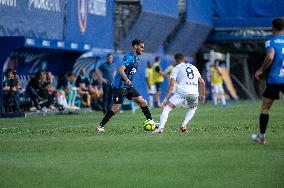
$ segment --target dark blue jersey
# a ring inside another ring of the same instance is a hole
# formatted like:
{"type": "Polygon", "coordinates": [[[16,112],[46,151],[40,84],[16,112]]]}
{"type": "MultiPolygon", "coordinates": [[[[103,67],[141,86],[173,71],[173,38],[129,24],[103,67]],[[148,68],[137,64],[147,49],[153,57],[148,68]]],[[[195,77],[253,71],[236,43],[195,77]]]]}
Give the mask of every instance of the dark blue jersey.
{"type": "MultiPolygon", "coordinates": [[[[124,65],[126,67],[125,72],[126,75],[129,80],[132,81],[135,74],[137,70],[139,58],[137,57],[136,57],[132,52],[125,55],[122,60],[121,65],[124,65]]],[[[119,71],[118,71],[115,76],[114,83],[114,87],[119,88],[129,88],[128,84],[127,86],[125,80],[120,76],[119,71]]]]}
{"type": "Polygon", "coordinates": [[[271,40],[266,41],[266,42],[265,46],[267,51],[273,48],[275,52],[274,58],[272,63],[270,71],[268,75],[267,83],[272,84],[284,84],[284,36],[282,35],[278,36],[274,36],[269,39],[271,40]]]}

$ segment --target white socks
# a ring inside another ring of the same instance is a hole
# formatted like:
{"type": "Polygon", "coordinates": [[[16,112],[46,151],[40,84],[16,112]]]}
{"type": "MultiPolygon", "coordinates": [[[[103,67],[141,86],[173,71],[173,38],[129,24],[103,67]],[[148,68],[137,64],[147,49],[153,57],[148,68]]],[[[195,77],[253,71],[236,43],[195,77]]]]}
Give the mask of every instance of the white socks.
{"type": "Polygon", "coordinates": [[[186,127],[188,123],[192,118],[194,115],[196,111],[197,107],[193,107],[195,108],[190,108],[187,112],[184,120],[181,126],[184,128],[186,128],[186,127]]]}
{"type": "Polygon", "coordinates": [[[214,104],[216,107],[218,103],[217,94],[214,93],[212,97],[213,97],[214,104]]]}
{"type": "Polygon", "coordinates": [[[221,102],[224,107],[226,104],[226,102],[225,97],[223,92],[221,95],[221,102]]]}
{"type": "MultiPolygon", "coordinates": [[[[172,108],[171,108],[167,105],[163,110],[162,114],[160,116],[160,124],[158,129],[164,129],[165,125],[165,124],[167,121],[169,113],[172,111],[172,108]]],[[[197,108],[197,106],[193,108],[190,108],[187,112],[184,120],[181,126],[184,128],[186,128],[187,125],[190,120],[191,120],[195,113],[197,108]]]]}
{"type": "MultiPolygon", "coordinates": [[[[226,105],[226,101],[224,93],[220,93],[221,101],[222,105],[225,106],[226,105]]],[[[218,105],[218,101],[217,94],[213,94],[213,99],[215,107],[216,106],[218,105]]]]}
{"type": "Polygon", "coordinates": [[[162,114],[160,116],[160,124],[158,129],[163,129],[165,125],[165,122],[166,124],[168,117],[168,113],[169,115],[170,111],[172,111],[172,108],[171,108],[167,105],[163,110],[162,114]]]}

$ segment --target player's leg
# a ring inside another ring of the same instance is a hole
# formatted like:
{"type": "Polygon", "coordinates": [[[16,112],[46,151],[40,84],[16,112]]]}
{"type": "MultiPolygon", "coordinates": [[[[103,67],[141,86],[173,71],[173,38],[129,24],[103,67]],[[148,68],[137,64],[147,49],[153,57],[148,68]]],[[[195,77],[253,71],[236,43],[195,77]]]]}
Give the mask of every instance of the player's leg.
{"type": "Polygon", "coordinates": [[[193,117],[196,111],[197,107],[198,106],[191,108],[187,111],[187,112],[184,120],[181,126],[181,131],[183,132],[187,132],[187,125],[193,117]]]}
{"type": "Polygon", "coordinates": [[[106,111],[110,110],[112,107],[112,87],[113,86],[109,85],[109,90],[107,98],[107,106],[106,111]]]}
{"type": "Polygon", "coordinates": [[[155,106],[158,107],[162,106],[161,105],[160,97],[161,93],[161,85],[163,85],[159,82],[155,84],[156,88],[155,102],[155,106]]]}
{"type": "Polygon", "coordinates": [[[147,103],[145,99],[141,96],[135,96],[137,97],[132,97],[132,100],[136,102],[140,107],[144,115],[145,115],[146,119],[152,119],[152,116],[148,106],[147,107],[147,103]]]}
{"type": "Polygon", "coordinates": [[[273,99],[265,98],[264,96],[263,101],[263,103],[262,104],[260,118],[259,117],[260,132],[261,134],[265,134],[267,127],[269,119],[269,111],[272,105],[274,100],[273,99]]]}
{"type": "Polygon", "coordinates": [[[189,108],[189,109],[186,114],[185,118],[181,126],[180,130],[183,132],[188,132],[187,129],[187,124],[190,122],[194,115],[196,111],[198,104],[198,95],[192,95],[188,98],[187,99],[188,104],[189,108]]]}
{"type": "Polygon", "coordinates": [[[152,84],[148,90],[149,97],[148,101],[148,105],[151,109],[154,105],[154,97],[156,92],[155,91],[155,86],[153,85],[152,84]]]}
{"type": "Polygon", "coordinates": [[[265,144],[265,135],[269,119],[269,111],[275,99],[279,99],[280,88],[274,85],[268,84],[267,85],[263,95],[263,99],[260,116],[259,117],[259,129],[260,133],[258,135],[254,134],[252,135],[252,139],[257,142],[261,144],[265,144]]]}
{"type": "Polygon", "coordinates": [[[102,132],[104,131],[104,127],[106,124],[111,118],[114,115],[120,110],[121,105],[123,102],[125,94],[123,90],[121,89],[115,89],[113,92],[113,103],[114,103],[111,109],[106,112],[104,117],[97,128],[97,132],[102,132]]]}
{"type": "Polygon", "coordinates": [[[168,118],[169,113],[178,105],[183,103],[184,101],[185,100],[178,95],[179,94],[175,94],[171,96],[169,100],[167,105],[166,106],[163,110],[163,111],[160,116],[160,124],[157,130],[156,130],[152,133],[162,133],[163,131],[168,118]]]}
{"type": "Polygon", "coordinates": [[[103,111],[104,115],[107,111],[107,102],[108,102],[107,98],[109,93],[107,84],[105,83],[102,84],[103,90],[103,102],[102,103],[103,111]]]}
{"type": "Polygon", "coordinates": [[[217,86],[218,85],[214,84],[212,90],[213,95],[212,96],[214,105],[217,106],[218,104],[218,100],[217,96],[218,92],[217,94],[218,90],[217,92],[217,86]]]}
{"type": "Polygon", "coordinates": [[[160,116],[160,124],[158,128],[158,129],[163,130],[167,121],[169,113],[175,108],[175,105],[173,103],[169,102],[168,102],[167,106],[163,109],[163,111],[160,116]]]}
{"type": "Polygon", "coordinates": [[[258,135],[254,134],[252,135],[252,139],[257,142],[261,144],[265,144],[265,135],[269,119],[269,109],[270,109],[272,105],[274,100],[273,99],[265,98],[264,96],[262,105],[261,110],[261,112],[259,118],[259,129],[260,133],[258,135]]]}
{"type": "Polygon", "coordinates": [[[149,100],[148,101],[150,109],[151,108],[154,106],[154,98],[153,94],[149,94],[149,100]]]}
{"type": "Polygon", "coordinates": [[[225,97],[224,90],[223,86],[221,84],[217,87],[219,87],[219,91],[221,99],[221,102],[223,106],[226,106],[226,101],[225,97]]]}
{"type": "Polygon", "coordinates": [[[132,88],[129,88],[127,92],[126,97],[128,100],[132,100],[137,103],[140,107],[142,111],[146,118],[147,119],[152,119],[152,116],[146,101],[139,93],[134,87],[130,87],[132,88]]]}

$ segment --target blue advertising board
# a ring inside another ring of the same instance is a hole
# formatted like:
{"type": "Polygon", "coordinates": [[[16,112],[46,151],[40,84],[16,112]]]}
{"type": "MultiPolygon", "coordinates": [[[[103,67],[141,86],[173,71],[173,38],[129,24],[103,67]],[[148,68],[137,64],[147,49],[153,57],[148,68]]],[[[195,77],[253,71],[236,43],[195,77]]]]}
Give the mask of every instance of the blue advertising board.
{"type": "Polygon", "coordinates": [[[91,43],[94,47],[98,48],[113,49],[114,42],[113,35],[114,28],[113,25],[113,7],[114,1],[110,0],[68,0],[67,13],[67,30],[66,39],[73,41],[81,41],[91,43]]]}
{"type": "Polygon", "coordinates": [[[0,36],[19,36],[40,37],[54,39],[62,39],[63,35],[64,6],[64,0],[40,0],[42,1],[34,0],[0,0],[0,36]]]}

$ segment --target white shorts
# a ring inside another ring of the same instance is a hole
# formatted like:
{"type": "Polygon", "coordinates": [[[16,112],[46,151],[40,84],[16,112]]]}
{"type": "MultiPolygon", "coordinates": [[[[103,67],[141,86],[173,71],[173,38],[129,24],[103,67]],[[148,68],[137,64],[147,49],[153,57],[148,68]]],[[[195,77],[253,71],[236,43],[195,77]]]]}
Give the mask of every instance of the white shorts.
{"type": "Polygon", "coordinates": [[[151,85],[149,90],[148,86],[147,88],[148,94],[153,94],[151,95],[156,94],[156,86],[155,85],[151,85]]]}
{"type": "Polygon", "coordinates": [[[173,94],[169,99],[169,103],[170,102],[176,106],[182,105],[185,101],[187,101],[187,105],[191,108],[193,108],[197,106],[198,106],[198,96],[200,95],[196,94],[189,94],[187,95],[177,93],[173,94]]]}
{"type": "Polygon", "coordinates": [[[224,90],[222,84],[214,84],[212,89],[213,93],[217,93],[222,94],[224,93],[224,90]]]}

